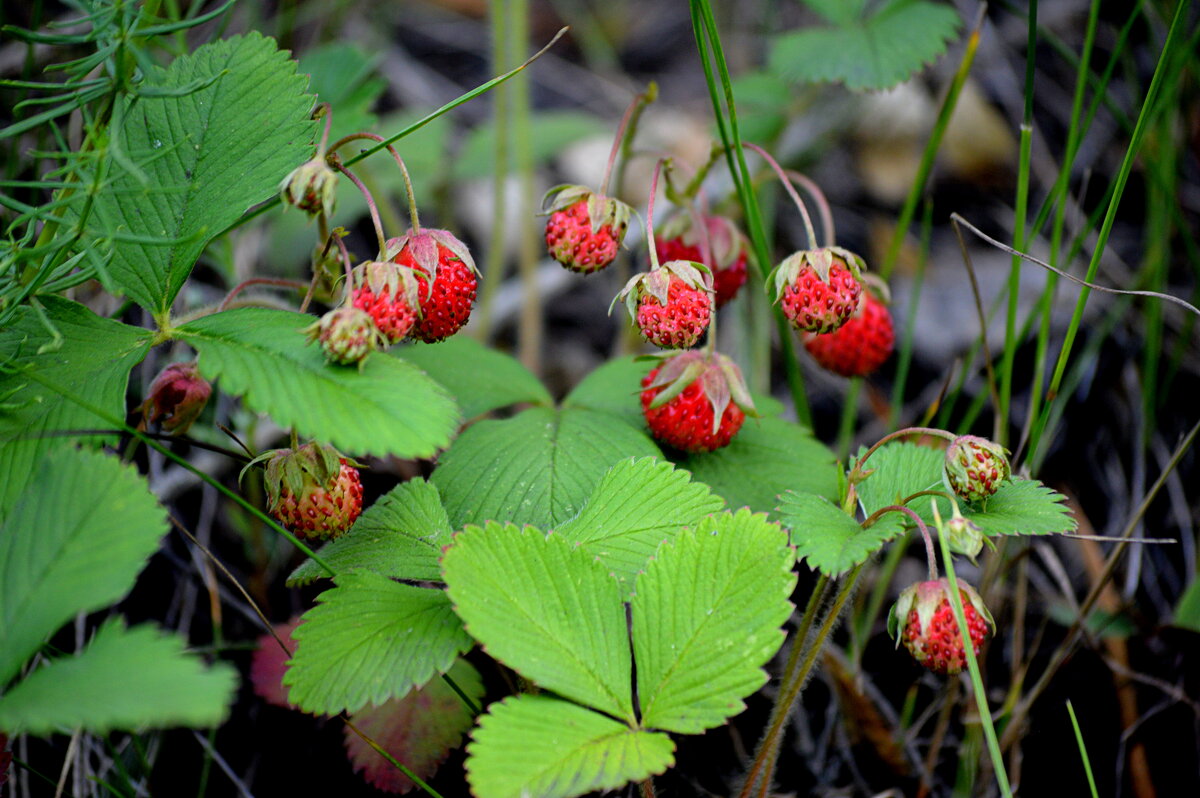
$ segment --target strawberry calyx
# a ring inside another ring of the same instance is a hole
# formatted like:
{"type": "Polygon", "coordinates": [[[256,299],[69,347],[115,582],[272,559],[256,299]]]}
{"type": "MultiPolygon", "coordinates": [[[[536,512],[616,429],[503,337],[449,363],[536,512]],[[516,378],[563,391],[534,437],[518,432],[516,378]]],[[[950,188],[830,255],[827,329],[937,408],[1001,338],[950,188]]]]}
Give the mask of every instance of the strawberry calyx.
{"type": "MultiPolygon", "coordinates": [[[[707,215],[702,217],[707,234],[712,262],[710,266],[715,271],[727,269],[735,265],[739,258],[746,256],[748,250],[746,237],[732,220],[727,217],[718,215],[707,215]]],[[[659,232],[659,238],[663,241],[675,241],[681,246],[702,251],[701,237],[691,213],[678,213],[666,221],[659,232]]]]}
{"type": "Polygon", "coordinates": [[[399,263],[402,255],[406,250],[418,269],[424,273],[428,281],[426,286],[427,296],[432,293],[432,286],[437,277],[438,265],[441,258],[440,248],[444,248],[465,265],[476,275],[480,273],[465,243],[446,230],[422,228],[418,231],[411,229],[399,237],[388,239],[385,245],[385,252],[380,254],[380,260],[399,263]]]}
{"type": "Polygon", "coordinates": [[[279,184],[279,194],[284,206],[292,205],[306,212],[311,216],[322,214],[328,218],[333,214],[336,202],[337,174],[329,165],[324,157],[314,157],[294,169],[279,184]]]}
{"type": "Polygon", "coordinates": [[[786,287],[794,283],[803,270],[808,268],[824,283],[830,283],[830,273],[835,264],[849,270],[855,280],[862,281],[866,266],[864,258],[844,248],[832,246],[813,249],[796,251],[786,258],[774,269],[773,278],[777,303],[781,297],[786,287]]]}
{"type": "Polygon", "coordinates": [[[609,224],[618,243],[622,240],[634,210],[629,205],[619,200],[593,191],[585,186],[573,184],[561,184],[548,190],[542,199],[540,215],[549,215],[569,208],[582,201],[586,203],[587,217],[593,234],[598,233],[602,227],[609,224]]]}
{"type": "Polygon", "coordinates": [[[619,300],[625,304],[631,318],[636,321],[638,304],[643,297],[648,296],[652,297],[661,305],[665,307],[668,302],[670,285],[673,280],[679,280],[690,289],[703,291],[711,294],[713,290],[713,274],[707,265],[696,261],[672,260],[650,270],[633,276],[616,296],[610,305],[609,313],[619,300]]]}
{"type": "Polygon", "coordinates": [[[726,409],[732,401],[745,415],[755,417],[759,416],[739,367],[728,357],[714,352],[710,353],[694,350],[689,350],[667,355],[651,355],[647,357],[661,361],[652,380],[642,386],[647,390],[659,390],[647,407],[651,410],[660,408],[683,393],[689,386],[698,381],[713,411],[713,435],[719,431],[721,421],[726,409]]]}

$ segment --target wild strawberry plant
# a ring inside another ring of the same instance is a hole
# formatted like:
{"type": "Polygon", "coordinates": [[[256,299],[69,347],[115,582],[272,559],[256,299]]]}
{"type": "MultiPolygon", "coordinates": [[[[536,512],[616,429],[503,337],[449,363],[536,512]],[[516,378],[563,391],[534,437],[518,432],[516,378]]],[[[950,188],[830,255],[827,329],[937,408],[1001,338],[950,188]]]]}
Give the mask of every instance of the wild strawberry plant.
{"type": "MultiPolygon", "coordinates": [[[[837,375],[866,376],[889,358],[895,341],[883,281],[829,233],[821,246],[791,177],[760,148],[805,219],[810,248],[776,260],[767,244],[735,122],[721,118],[717,154],[685,188],[666,182],[677,213],[657,237],[647,208],[648,270],[620,293],[646,341],[682,351],[649,358],[613,357],[560,399],[517,359],[462,335],[487,275],[454,232],[421,226],[402,136],[339,128],[340,107],[312,91],[296,63],[269,38],[252,33],[211,42],[160,67],[101,45],[94,62],[113,65],[113,83],[75,90],[69,108],[87,123],[42,206],[20,208],[4,252],[0,345],[0,732],[16,735],[219,723],[233,695],[234,669],[185,651],[183,641],[154,628],[107,619],[75,656],[57,654],[46,642],[74,616],[119,602],[167,530],[167,515],[134,465],[141,445],[185,463],[161,438],[214,427],[217,400],[242,408],[229,435],[248,451],[215,447],[245,471],[242,484],[201,476],[306,556],[286,584],[321,588],[300,621],[263,640],[252,670],[256,691],[272,703],[346,719],[348,754],[372,784],[395,792],[421,786],[466,736],[465,781],[477,796],[571,796],[650,780],[675,765],[676,739],[725,725],[766,682],[774,655],[788,651],[771,717],[745,779],[744,795],[769,791],[782,727],[865,564],[891,544],[919,534],[927,546],[930,578],[903,593],[889,626],[916,658],[936,672],[972,671],[992,620],[973,589],[954,579],[950,551],[973,558],[1000,537],[1068,533],[1076,524],[1058,493],[1014,470],[999,444],[930,427],[895,432],[842,463],[772,396],[752,394],[732,356],[716,350],[715,319],[747,279],[770,290],[781,332],[794,325],[819,363],[837,375]],[[260,215],[283,213],[310,216],[311,275],[285,309],[237,302],[238,285],[215,307],[191,299],[195,268],[214,239],[260,215]],[[394,161],[409,198],[409,230],[387,230],[357,165],[367,158],[394,161]],[[702,206],[697,189],[719,156],[727,159],[748,230],[702,206]],[[364,507],[358,466],[369,457],[423,461],[423,475],[404,479],[364,507]],[[338,222],[337,193],[348,182],[361,192],[376,240],[355,257],[338,222]],[[127,401],[129,379],[156,346],[195,354],[163,371],[141,402],[127,401]],[[128,303],[110,318],[63,294],[92,281],[128,303]],[[262,415],[290,445],[259,454],[250,435],[262,415]],[[517,676],[507,693],[485,683],[485,675],[517,676]],[[799,572],[817,577],[814,590],[796,592],[799,572]],[[949,578],[937,578],[936,534],[949,578]],[[263,486],[264,507],[245,498],[263,486]],[[332,538],[317,551],[302,542],[332,538]]],[[[586,279],[615,260],[633,211],[607,192],[638,99],[618,131],[602,187],[562,186],[547,195],[546,254],[586,279]]],[[[146,15],[126,13],[119,23],[147,38],[176,31],[146,15]]],[[[717,43],[707,4],[695,4],[702,42],[717,43]]]]}

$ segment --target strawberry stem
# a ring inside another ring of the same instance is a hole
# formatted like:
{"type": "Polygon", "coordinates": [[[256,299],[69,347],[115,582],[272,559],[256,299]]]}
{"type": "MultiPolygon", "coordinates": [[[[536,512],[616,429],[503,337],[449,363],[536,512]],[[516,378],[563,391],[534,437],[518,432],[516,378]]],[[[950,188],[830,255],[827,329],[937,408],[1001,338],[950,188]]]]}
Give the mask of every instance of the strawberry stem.
{"type": "Polygon", "coordinates": [[[625,141],[627,132],[632,134],[636,126],[632,124],[636,114],[640,114],[640,110],[657,98],[657,84],[651,83],[644,92],[637,95],[631,102],[625,111],[617,130],[600,187],[599,194],[603,196],[607,194],[615,163],[625,141]]]}
{"type": "Polygon", "coordinates": [[[658,269],[660,265],[657,257],[653,223],[654,208],[660,175],[665,166],[669,173],[671,166],[671,158],[660,158],[656,163],[652,177],[647,208],[646,230],[650,264],[652,271],[658,269]]]}
{"type": "Polygon", "coordinates": [[[830,247],[834,246],[836,241],[834,223],[830,206],[824,193],[814,181],[802,173],[794,170],[786,170],[787,177],[800,184],[811,196],[817,205],[822,222],[822,229],[824,236],[825,245],[830,247]]]}
{"type": "Polygon", "coordinates": [[[861,477],[861,467],[871,455],[885,444],[897,438],[912,435],[930,435],[952,442],[958,437],[953,434],[941,429],[924,427],[909,427],[888,434],[873,444],[855,464],[852,474],[857,472],[861,477]]]}
{"type": "MultiPolygon", "coordinates": [[[[342,146],[356,140],[366,139],[382,143],[393,157],[401,172],[405,186],[410,217],[410,226],[414,233],[420,233],[420,225],[414,190],[409,173],[402,158],[392,144],[386,141],[383,137],[373,133],[361,132],[346,136],[334,144],[329,150],[335,151],[342,146]]],[[[381,254],[385,248],[381,246],[381,254]]]]}
{"type": "Polygon", "coordinates": [[[810,215],[806,206],[795,190],[782,167],[778,163],[766,150],[750,142],[743,142],[743,147],[751,150],[763,157],[776,173],[801,214],[811,249],[817,248],[817,239],[810,215]]]}
{"type": "Polygon", "coordinates": [[[325,122],[323,133],[317,148],[316,158],[323,158],[326,152],[326,147],[331,128],[332,114],[332,109],[329,103],[319,103],[312,114],[314,119],[320,118],[320,114],[324,114],[325,122]]]}
{"type": "Polygon", "coordinates": [[[377,238],[379,250],[379,259],[383,259],[386,253],[386,242],[377,206],[370,192],[359,178],[342,165],[335,152],[331,152],[327,159],[332,166],[347,177],[360,191],[364,197],[370,213],[373,225],[377,238]]]}
{"type": "Polygon", "coordinates": [[[347,307],[352,306],[352,290],[353,284],[351,260],[348,250],[341,235],[334,236],[340,252],[344,268],[346,281],[343,299],[341,303],[347,307]]]}
{"type": "Polygon", "coordinates": [[[273,278],[259,277],[248,279],[239,284],[232,289],[217,308],[218,312],[226,310],[235,297],[245,289],[254,285],[267,285],[304,290],[308,285],[302,281],[282,278],[273,278]]]}
{"type": "Polygon", "coordinates": [[[864,528],[869,527],[883,515],[889,512],[897,512],[908,516],[916,522],[924,540],[926,551],[929,582],[938,580],[937,560],[934,546],[927,526],[917,513],[908,507],[900,505],[889,505],[878,510],[862,523],[864,528]]]}

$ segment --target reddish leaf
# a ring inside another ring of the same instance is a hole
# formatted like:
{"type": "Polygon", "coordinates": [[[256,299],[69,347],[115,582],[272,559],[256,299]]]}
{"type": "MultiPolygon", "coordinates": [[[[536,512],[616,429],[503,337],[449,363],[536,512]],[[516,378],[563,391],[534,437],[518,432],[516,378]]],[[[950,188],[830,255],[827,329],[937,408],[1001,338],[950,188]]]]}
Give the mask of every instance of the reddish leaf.
{"type": "MultiPolygon", "coordinates": [[[[281,684],[291,654],[283,651],[275,637],[269,634],[264,634],[257,640],[257,647],[253,654],[250,669],[250,678],[255,693],[269,703],[283,708],[296,709],[288,700],[288,690],[281,684]]],[[[275,634],[294,651],[296,644],[290,635],[300,623],[301,617],[297,616],[286,623],[273,626],[275,634]]]]}
{"type": "MultiPolygon", "coordinates": [[[[376,707],[365,707],[350,718],[362,733],[376,742],[394,758],[422,779],[428,779],[435,773],[450,751],[461,743],[463,735],[472,725],[474,718],[462,699],[441,676],[437,676],[421,688],[410,692],[403,698],[390,700],[376,707]]],[[[377,789],[394,793],[406,793],[414,786],[412,781],[347,726],[345,730],[345,745],[356,772],[377,789]]],[[[471,665],[460,658],[447,674],[477,706],[483,694],[481,678],[471,665]]]]}

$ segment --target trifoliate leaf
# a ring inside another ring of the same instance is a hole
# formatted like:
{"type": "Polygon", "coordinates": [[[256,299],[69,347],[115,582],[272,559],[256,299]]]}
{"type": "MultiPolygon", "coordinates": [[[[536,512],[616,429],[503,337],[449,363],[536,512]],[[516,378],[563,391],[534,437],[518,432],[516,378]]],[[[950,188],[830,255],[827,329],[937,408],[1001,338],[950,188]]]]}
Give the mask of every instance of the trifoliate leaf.
{"type": "Polygon", "coordinates": [[[547,537],[535,528],[491,523],[484,527],[470,526],[458,534],[443,558],[443,572],[450,598],[468,630],[493,657],[547,689],[633,723],[631,660],[621,588],[601,564],[557,534],[547,537]]]}
{"type": "Polygon", "coordinates": [[[94,611],[122,599],[167,530],[166,515],[137,471],[110,455],[67,447],[49,452],[30,485],[0,528],[0,686],[7,682],[52,633],[78,613],[94,611]]]}
{"type": "Polygon", "coordinates": [[[904,527],[903,518],[895,513],[887,513],[865,530],[859,522],[823,497],[789,491],[781,497],[779,512],[782,525],[791,530],[791,539],[796,548],[797,558],[806,560],[809,566],[831,577],[838,576],[864,561],[881,548],[882,544],[902,533],[904,527]]]}
{"type": "Polygon", "coordinates": [[[102,735],[111,730],[133,730],[179,726],[216,726],[223,720],[237,684],[235,669],[223,663],[207,667],[199,657],[186,653],[182,639],[149,625],[127,629],[118,618],[102,625],[86,648],[78,655],[53,659],[15,685],[0,700],[0,728],[11,734],[27,733],[40,736],[78,729],[102,735]]]}
{"type": "Polygon", "coordinates": [[[704,517],[721,509],[725,503],[720,497],[714,496],[704,484],[691,481],[688,472],[675,469],[670,463],[651,458],[621,460],[604,475],[579,515],[559,527],[558,533],[595,557],[611,570],[627,591],[632,590],[633,576],[643,568],[662,542],[671,540],[686,526],[693,526],[704,517]]]}
{"type": "Polygon", "coordinates": [[[631,781],[639,781],[663,772],[674,763],[674,743],[666,734],[635,729],[588,709],[546,695],[513,696],[489,707],[472,736],[466,766],[472,793],[480,798],[521,798],[532,795],[542,798],[568,798],[595,791],[615,789],[631,781]]]}
{"type": "MultiPolygon", "coordinates": [[[[814,26],[776,36],[771,42],[768,59],[771,70],[791,81],[803,83],[842,82],[847,88],[877,90],[889,88],[907,79],[940,56],[961,24],[953,6],[921,0],[890,0],[870,16],[850,19],[846,13],[828,14],[826,18],[839,20],[836,26],[814,26]]],[[[830,11],[832,3],[820,2],[821,7],[830,11]]]]}
{"type": "Polygon", "coordinates": [[[453,527],[495,520],[530,524],[549,529],[577,515],[592,491],[613,463],[631,456],[661,456],[661,452],[644,433],[609,414],[576,408],[531,408],[505,420],[485,420],[468,427],[442,456],[430,480],[439,488],[453,527]]]}
{"type": "Polygon", "coordinates": [[[748,419],[729,445],[713,452],[688,456],[678,464],[692,473],[693,479],[706,484],[726,500],[731,509],[745,506],[757,512],[767,512],[774,517],[779,495],[789,489],[832,497],[836,495],[838,474],[835,456],[804,427],[780,418],[748,419]]]}
{"type": "Polygon", "coordinates": [[[785,641],[781,627],[794,608],[789,599],[797,578],[791,568],[795,556],[782,529],[762,516],[743,509],[736,514],[724,513],[704,519],[698,529],[682,531],[671,545],[665,545],[637,579],[632,605],[632,632],[637,670],[638,692],[644,727],[695,734],[717,725],[744,709],[742,699],[762,686],[768,678],[762,667],[785,641]]]}
{"type": "MultiPolygon", "coordinates": [[[[393,488],[369,507],[346,533],[323,546],[317,555],[338,573],[354,568],[364,568],[388,577],[413,581],[441,581],[439,561],[443,547],[449,543],[452,531],[437,488],[419,477],[393,488]]],[[[300,565],[286,581],[292,587],[308,584],[329,574],[310,558],[300,565]]]]}
{"type": "MultiPolygon", "coordinates": [[[[864,514],[868,516],[885,506],[895,505],[921,491],[934,490],[944,491],[942,473],[945,451],[907,442],[891,442],[881,447],[872,454],[864,466],[864,470],[873,471],[866,479],[857,486],[857,495],[864,514]]],[[[911,502],[910,506],[923,515],[928,512],[930,498],[926,497],[911,502]]],[[[858,456],[862,455],[866,449],[860,449],[858,456]]]]}
{"type": "MultiPolygon", "coordinates": [[[[390,700],[376,707],[366,707],[352,715],[351,721],[356,728],[423,780],[431,778],[453,748],[457,747],[474,720],[471,710],[443,677],[435,676],[429,682],[402,698],[390,700]]],[[[376,789],[393,793],[407,793],[415,784],[347,725],[344,729],[344,744],[355,771],[376,789]]],[[[474,667],[460,658],[446,675],[477,706],[484,693],[481,677],[474,667]]]]}
{"type": "Polygon", "coordinates": [[[317,605],[304,614],[303,622],[292,634],[298,644],[284,679],[290,702],[307,712],[330,714],[357,710],[367,703],[380,704],[392,698],[405,696],[409,690],[448,670],[458,655],[472,646],[444,591],[402,584],[365,569],[338,574],[335,587],[320,594],[317,605]]]}
{"type": "Polygon", "coordinates": [[[454,396],[466,418],[471,419],[491,410],[522,402],[545,405],[553,404],[552,398],[539,380],[513,357],[489,348],[466,336],[458,335],[436,344],[415,344],[395,351],[398,356],[422,369],[454,396]]]}
{"type": "Polygon", "coordinates": [[[67,430],[111,429],[112,425],[75,401],[81,400],[116,419],[125,417],[127,379],[132,368],[143,359],[150,346],[152,332],[99,317],[83,305],[51,295],[39,297],[46,319],[62,337],[57,341],[34,309],[27,305],[18,308],[12,321],[0,327],[0,520],[5,516],[26,486],[33,480],[46,451],[78,442],[115,442],[116,435],[85,435],[58,437],[51,433],[67,430]]]}
{"type": "Polygon", "coordinates": [[[300,331],[314,320],[308,315],[261,308],[241,308],[204,317],[177,328],[176,333],[198,351],[200,372],[210,380],[220,379],[222,391],[240,396],[252,410],[269,413],[279,426],[294,427],[300,436],[327,442],[346,452],[407,457],[429,457],[448,444],[458,425],[457,407],[443,389],[413,365],[379,352],[367,357],[362,369],[328,364],[321,347],[308,344],[300,331]]]}

